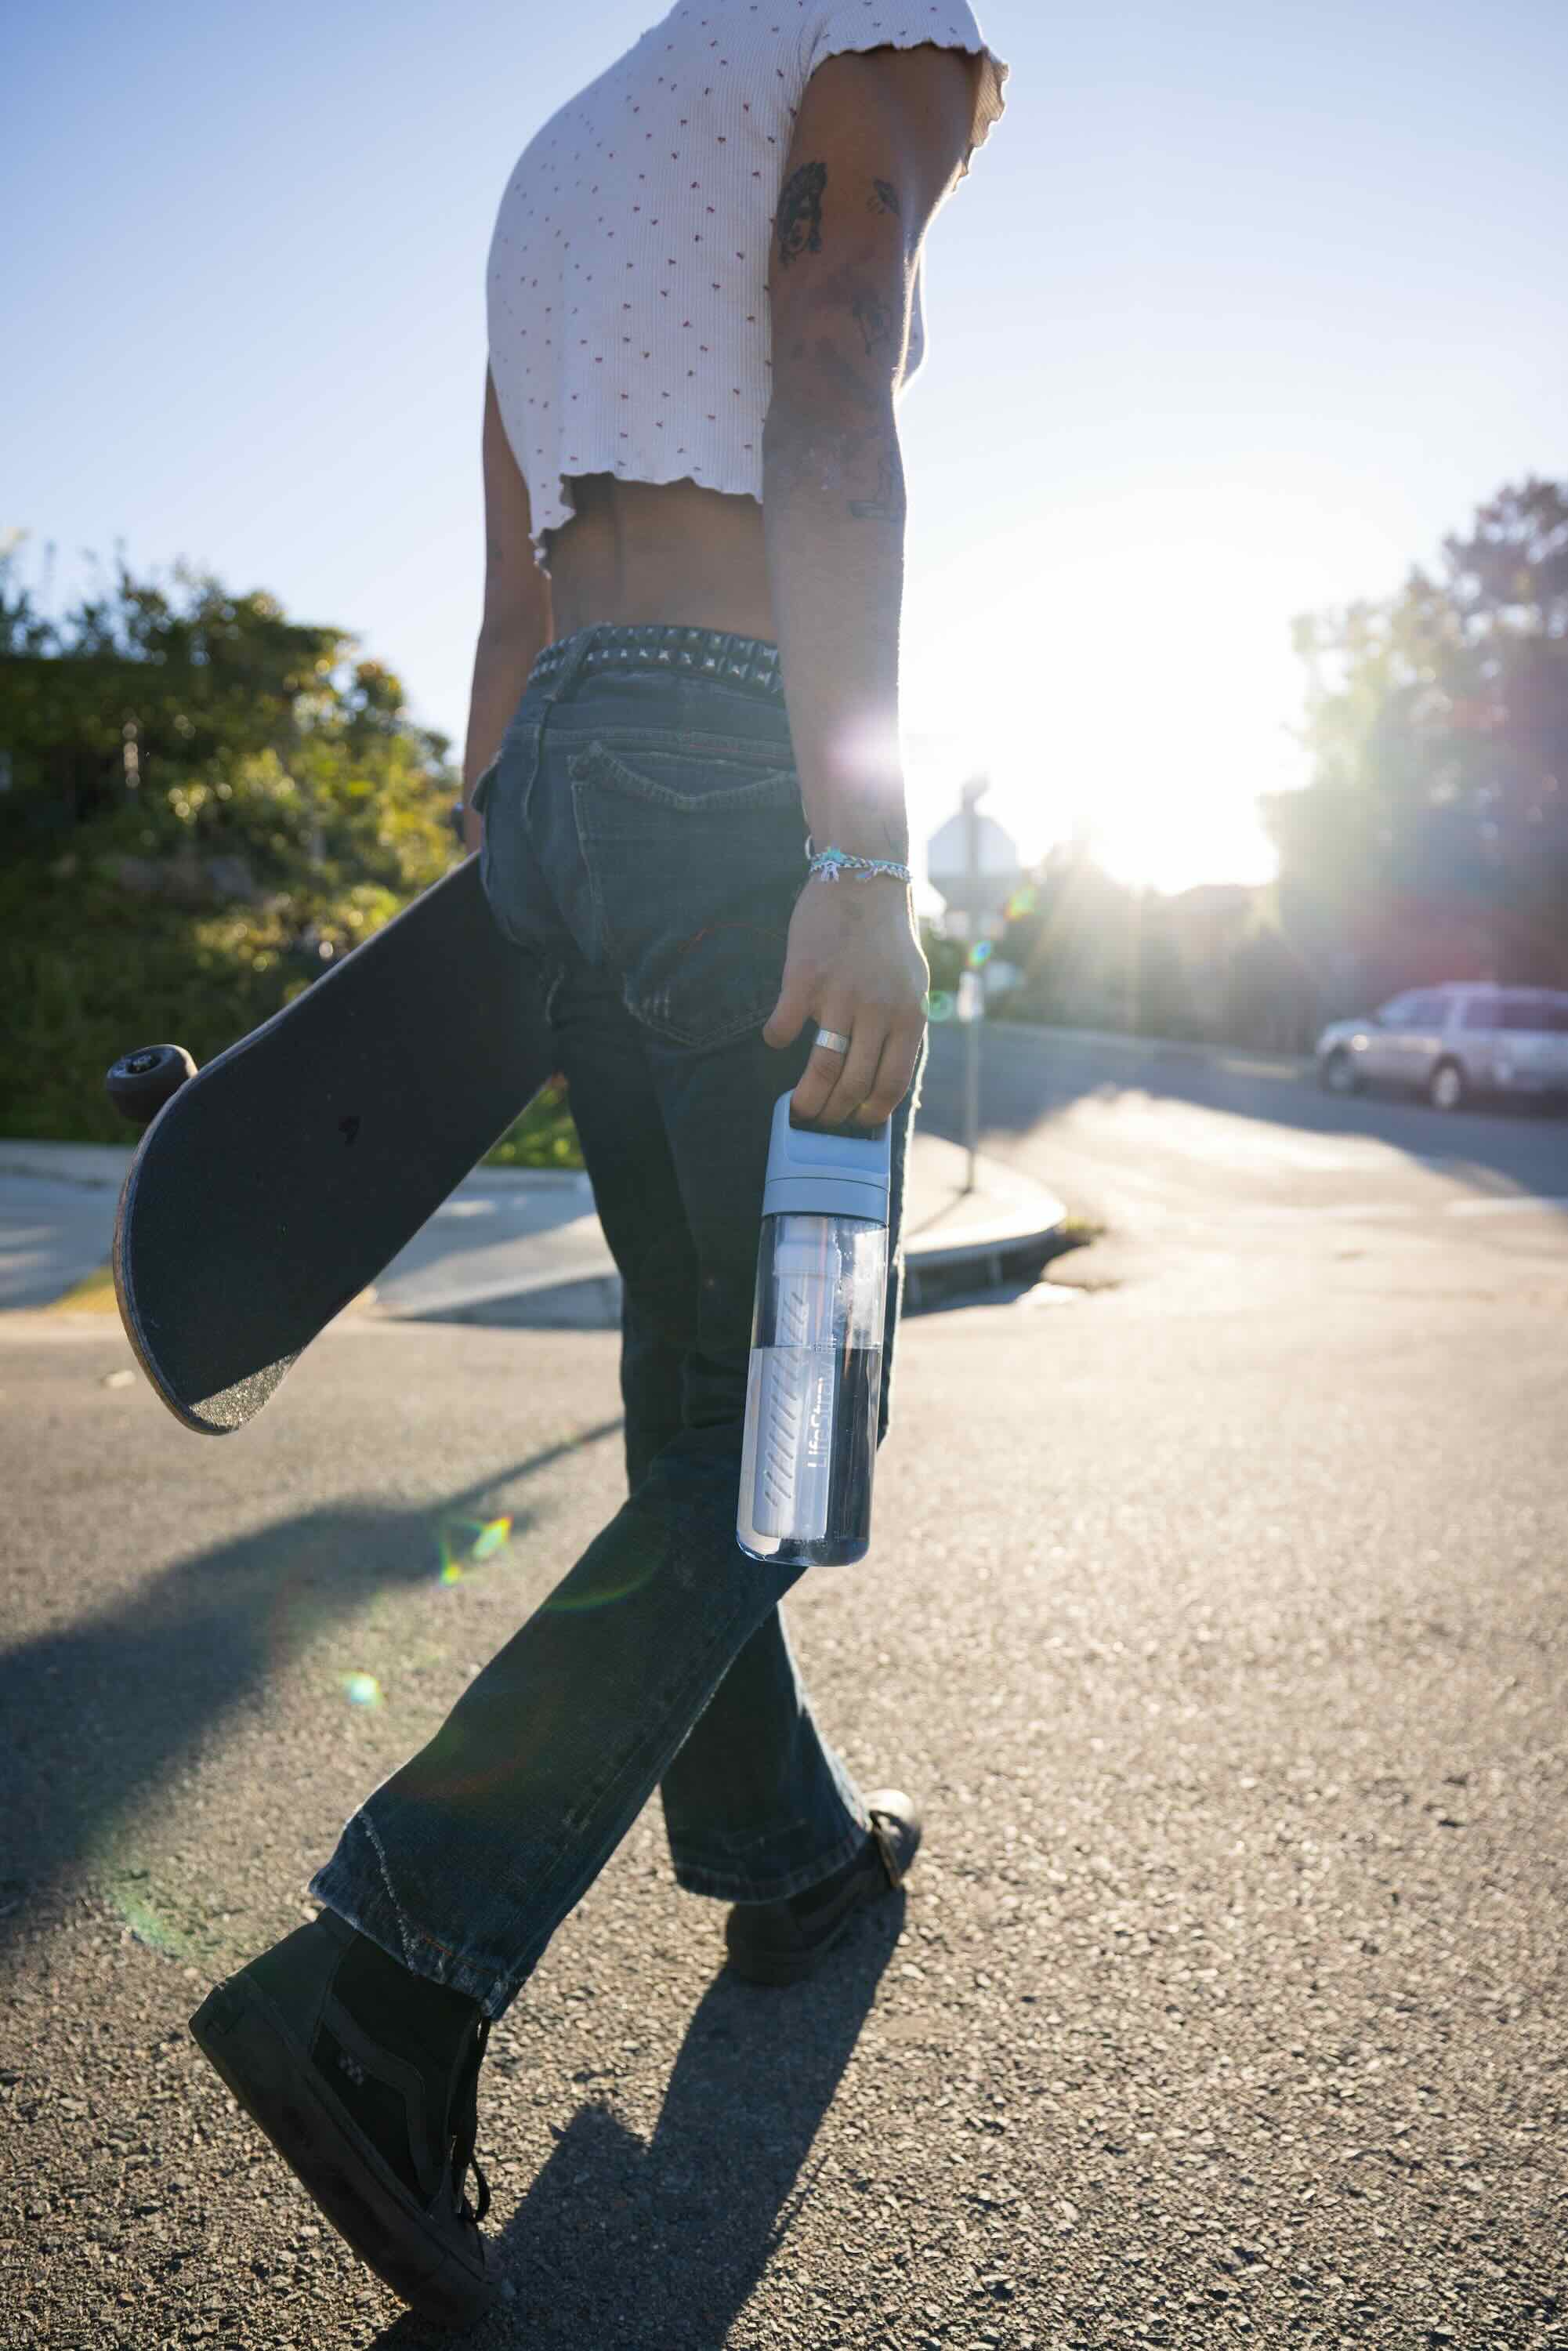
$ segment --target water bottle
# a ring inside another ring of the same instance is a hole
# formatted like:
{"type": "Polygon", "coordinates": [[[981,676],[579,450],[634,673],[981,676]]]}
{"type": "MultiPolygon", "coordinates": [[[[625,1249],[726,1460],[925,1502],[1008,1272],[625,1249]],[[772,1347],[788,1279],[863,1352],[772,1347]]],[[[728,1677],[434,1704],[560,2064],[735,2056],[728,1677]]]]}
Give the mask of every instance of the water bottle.
{"type": "Polygon", "coordinates": [[[789,1093],[775,1108],[765,1186],[737,1519],[738,1545],[751,1557],[780,1565],[843,1564],[861,1560],[869,1548],[872,1492],[881,1395],[891,1173],[891,1123],[858,1136],[791,1124],[789,1093]]]}

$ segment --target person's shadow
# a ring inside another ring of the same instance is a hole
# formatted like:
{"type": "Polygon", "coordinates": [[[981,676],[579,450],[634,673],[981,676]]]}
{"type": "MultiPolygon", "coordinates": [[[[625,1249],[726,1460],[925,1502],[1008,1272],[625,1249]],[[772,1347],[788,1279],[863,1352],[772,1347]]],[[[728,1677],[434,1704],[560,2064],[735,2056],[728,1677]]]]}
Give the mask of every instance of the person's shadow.
{"type": "MultiPolygon", "coordinates": [[[[810,1982],[781,1991],[753,1987],[723,1971],[704,1993],[678,2055],[653,2137],[644,2145],[606,2105],[585,2102],[559,2137],[553,2152],[493,2246],[493,2260],[509,2294],[471,2339],[476,2351],[499,2351],[510,2343],[573,2351],[718,2351],[810,2186],[800,2175],[903,1928],[905,1898],[900,1893],[862,1916],[810,1982]]],[[[375,2338],[380,2351],[415,2351],[446,2339],[410,2314],[375,2338]]]]}
{"type": "MultiPolygon", "coordinates": [[[[182,1559],[110,1601],[0,1652],[0,1950],[87,1876],[119,1882],[121,1848],[141,1807],[191,1764],[235,1714],[264,1705],[270,1680],[324,1631],[361,1621],[382,1595],[429,1582],[454,1531],[477,1537],[494,1495],[509,1493],[567,1454],[620,1433],[619,1417],[536,1453],[428,1510],[330,1504],[307,1510],[182,1559]]],[[[204,1916],[177,1921],[177,1938],[188,1956],[218,1961],[235,1958],[204,1916]]],[[[132,1886],[115,1904],[156,1945],[163,1928],[141,1918],[143,1905],[132,1886]]],[[[531,1530],[526,1507],[511,1501],[514,1541],[531,1530]]]]}
{"type": "MultiPolygon", "coordinates": [[[[512,2292],[473,2341],[498,2351],[511,2343],[612,2351],[716,2351],[806,2192],[796,2185],[903,1926],[902,1894],[864,1914],[810,1983],[763,1991],[723,1973],[702,1997],[678,2056],[653,2137],[645,2146],[602,2103],[582,2103],[496,2243],[497,2267],[512,2292]]],[[[382,1594],[430,1579],[441,1531],[506,1494],[517,1535],[529,1523],[511,1490],[570,1449],[611,1438],[622,1424],[611,1420],[515,1464],[433,1509],[328,1507],[306,1511],[177,1561],[136,1590],[0,1653],[0,1947],[87,1875],[103,1875],[128,1822],[244,1708],[263,1705],[269,1678],[328,1627],[352,1625],[382,1594]]],[[[232,1960],[204,1905],[201,1916],[175,1921],[195,1958],[232,1960]]],[[[377,2339],[402,2351],[451,2340],[406,2315],[377,2339]]]]}

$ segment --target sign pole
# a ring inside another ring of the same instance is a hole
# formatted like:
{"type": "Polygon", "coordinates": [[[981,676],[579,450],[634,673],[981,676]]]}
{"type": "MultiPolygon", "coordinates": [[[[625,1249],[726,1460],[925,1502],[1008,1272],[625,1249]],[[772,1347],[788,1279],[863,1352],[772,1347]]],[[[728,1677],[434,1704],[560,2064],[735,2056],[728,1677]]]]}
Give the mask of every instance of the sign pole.
{"type": "MultiPolygon", "coordinates": [[[[966,1025],[965,1140],[967,1157],[966,1193],[976,1190],[980,1084],[980,1029],[984,1007],[984,987],[981,967],[970,959],[971,988],[979,997],[966,1025]]],[[[968,910],[966,925],[971,951],[979,933],[980,883],[978,801],[988,787],[985,778],[977,778],[964,786],[962,799],[965,830],[966,879],[968,910]]]]}
{"type": "Polygon", "coordinates": [[[1008,903],[1021,876],[1016,845],[999,825],[978,814],[978,803],[989,789],[988,778],[978,774],[961,786],[959,809],[932,836],[928,845],[928,875],[932,885],[946,904],[949,936],[962,936],[967,950],[957,989],[956,1017],[966,1029],[964,1083],[964,1143],[967,1165],[966,1192],[977,1189],[981,1080],[981,1040],[978,1025],[985,1016],[989,948],[977,952],[980,938],[998,935],[1008,903]]]}

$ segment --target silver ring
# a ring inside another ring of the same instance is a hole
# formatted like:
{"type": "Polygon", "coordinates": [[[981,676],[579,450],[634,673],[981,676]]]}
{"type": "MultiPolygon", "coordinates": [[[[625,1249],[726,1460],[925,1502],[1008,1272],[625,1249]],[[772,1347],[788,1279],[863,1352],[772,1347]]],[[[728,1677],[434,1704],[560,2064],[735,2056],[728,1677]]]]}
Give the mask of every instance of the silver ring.
{"type": "Polygon", "coordinates": [[[819,1028],[815,1040],[816,1046],[838,1054],[847,1054],[851,1047],[852,1039],[841,1033],[825,1028],[819,1028]]]}

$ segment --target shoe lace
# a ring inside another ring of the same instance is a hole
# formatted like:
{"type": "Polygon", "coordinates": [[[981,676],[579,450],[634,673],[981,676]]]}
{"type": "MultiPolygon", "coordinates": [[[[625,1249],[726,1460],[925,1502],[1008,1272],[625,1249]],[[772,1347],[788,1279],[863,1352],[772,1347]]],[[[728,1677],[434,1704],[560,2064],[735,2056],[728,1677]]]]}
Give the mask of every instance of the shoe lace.
{"type": "Polygon", "coordinates": [[[452,2188],[461,2219],[476,2226],[485,2220],[491,2201],[487,2180],[476,2158],[477,2132],[477,2082],[488,2039],[490,2020],[482,2016],[478,2019],[475,2042],[457,2092],[455,2122],[451,2167],[452,2188]],[[476,2208],[466,2194],[466,2175],[471,2168],[478,2184],[478,2201],[476,2208]]]}

